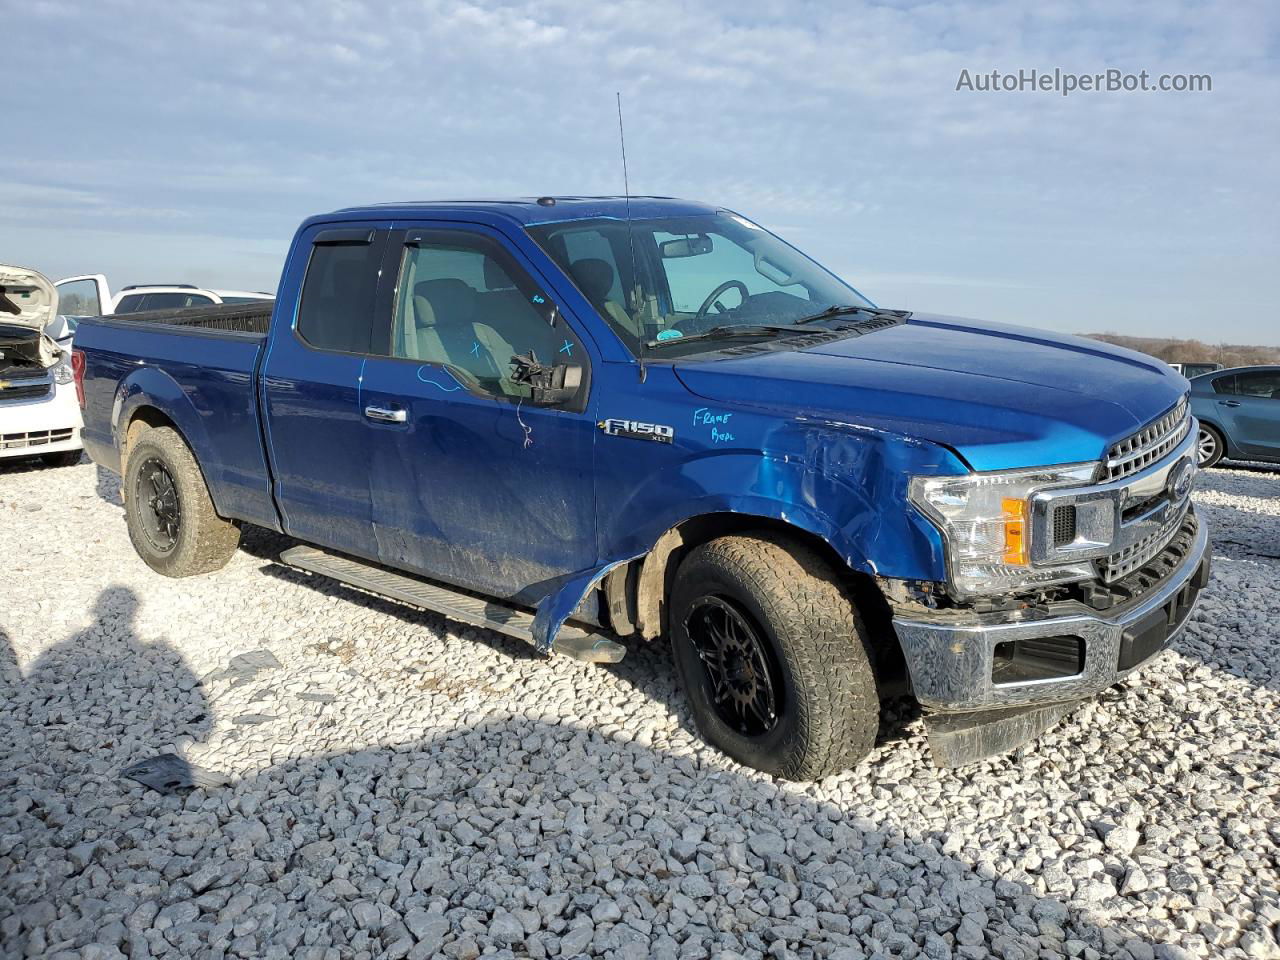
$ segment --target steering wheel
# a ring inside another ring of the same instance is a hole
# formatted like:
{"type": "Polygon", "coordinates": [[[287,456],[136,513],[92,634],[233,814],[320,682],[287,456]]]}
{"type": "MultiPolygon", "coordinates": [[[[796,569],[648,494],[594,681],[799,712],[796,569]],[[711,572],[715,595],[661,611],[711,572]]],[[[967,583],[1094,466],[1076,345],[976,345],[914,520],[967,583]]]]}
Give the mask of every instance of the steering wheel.
{"type": "Polygon", "coordinates": [[[718,307],[721,313],[726,309],[717,303],[719,297],[729,290],[736,288],[739,292],[744,303],[750,295],[748,289],[742,281],[734,279],[719,284],[708,296],[703,302],[694,317],[695,321],[705,319],[713,305],[718,307]]]}

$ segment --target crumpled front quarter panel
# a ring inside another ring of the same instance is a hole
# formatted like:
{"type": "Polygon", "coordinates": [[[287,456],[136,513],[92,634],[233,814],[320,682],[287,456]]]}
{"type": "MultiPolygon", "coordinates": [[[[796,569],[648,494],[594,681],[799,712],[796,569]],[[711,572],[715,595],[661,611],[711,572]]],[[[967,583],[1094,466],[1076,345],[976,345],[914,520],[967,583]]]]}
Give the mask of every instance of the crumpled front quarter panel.
{"type": "Polygon", "coordinates": [[[853,569],[872,574],[913,579],[941,579],[945,574],[944,554],[937,530],[907,504],[907,484],[912,474],[964,473],[966,468],[949,451],[935,445],[833,419],[712,402],[689,393],[668,365],[651,364],[645,384],[639,384],[635,366],[607,365],[599,385],[597,420],[622,419],[672,428],[671,443],[613,435],[602,429],[597,441],[597,502],[601,560],[609,561],[647,551],[663,532],[693,517],[723,513],[750,515],[784,522],[825,539],[853,569]]]}

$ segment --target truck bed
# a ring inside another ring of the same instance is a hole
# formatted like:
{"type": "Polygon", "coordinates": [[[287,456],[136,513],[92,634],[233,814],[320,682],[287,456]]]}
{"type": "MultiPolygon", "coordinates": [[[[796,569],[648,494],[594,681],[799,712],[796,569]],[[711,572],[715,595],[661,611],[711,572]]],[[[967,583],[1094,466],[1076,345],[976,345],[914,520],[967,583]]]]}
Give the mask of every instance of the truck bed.
{"type": "Polygon", "coordinates": [[[166,411],[201,465],[216,508],[222,515],[244,518],[268,527],[278,527],[263,447],[255,375],[262,354],[271,313],[271,303],[235,304],[134,313],[84,319],[77,328],[74,348],[84,354],[84,443],[93,460],[118,472],[120,436],[136,407],[147,404],[166,411]]]}
{"type": "Polygon", "coordinates": [[[269,329],[273,301],[264,301],[256,303],[221,304],[209,306],[180,308],[117,314],[109,318],[98,318],[116,320],[128,323],[142,323],[185,328],[190,330],[213,331],[265,335],[269,329]]]}

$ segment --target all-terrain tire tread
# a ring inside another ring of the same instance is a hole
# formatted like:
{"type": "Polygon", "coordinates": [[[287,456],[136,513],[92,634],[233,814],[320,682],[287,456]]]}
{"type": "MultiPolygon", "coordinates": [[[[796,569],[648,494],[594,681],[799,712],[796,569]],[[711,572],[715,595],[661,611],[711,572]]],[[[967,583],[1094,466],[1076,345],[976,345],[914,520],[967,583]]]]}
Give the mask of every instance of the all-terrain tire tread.
{"type": "Polygon", "coordinates": [[[779,774],[790,779],[811,780],[851,768],[871,750],[878,730],[879,704],[866,630],[852,600],[839,583],[831,566],[810,547],[784,538],[765,534],[757,536],[728,536],[704,544],[691,553],[685,563],[708,562],[733,567],[744,582],[752,584],[756,597],[771,613],[775,631],[786,640],[780,644],[797,688],[797,737],[787,745],[779,774]]]}
{"type": "Polygon", "coordinates": [[[129,535],[140,557],[159,573],[177,578],[199,575],[219,570],[227,564],[236,551],[240,540],[240,527],[217,514],[198,463],[181,436],[170,427],[145,427],[131,443],[125,467],[124,494],[129,535]],[[133,483],[129,478],[132,464],[144,462],[146,447],[155,447],[172,470],[182,510],[180,542],[171,554],[157,557],[149,550],[132,502],[133,483]]]}

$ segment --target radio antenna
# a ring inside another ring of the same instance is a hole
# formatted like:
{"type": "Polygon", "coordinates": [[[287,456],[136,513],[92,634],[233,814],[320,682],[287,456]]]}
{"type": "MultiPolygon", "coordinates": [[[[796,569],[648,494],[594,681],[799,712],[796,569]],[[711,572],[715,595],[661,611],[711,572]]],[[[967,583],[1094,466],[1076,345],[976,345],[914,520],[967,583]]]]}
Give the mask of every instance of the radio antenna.
{"type": "MultiPolygon", "coordinates": [[[[625,146],[625,139],[620,92],[615,92],[616,97],[621,153],[622,167],[624,179],[625,214],[632,273],[632,292],[634,298],[639,285],[633,230],[630,214],[630,203],[629,182],[625,146]]],[[[638,346],[639,379],[641,383],[645,382],[647,376],[644,326],[642,322],[638,346]]],[[[624,301],[626,296],[624,289],[624,301]]],[[[637,314],[639,308],[637,303],[637,314]]]]}

